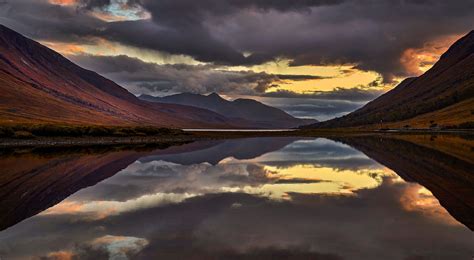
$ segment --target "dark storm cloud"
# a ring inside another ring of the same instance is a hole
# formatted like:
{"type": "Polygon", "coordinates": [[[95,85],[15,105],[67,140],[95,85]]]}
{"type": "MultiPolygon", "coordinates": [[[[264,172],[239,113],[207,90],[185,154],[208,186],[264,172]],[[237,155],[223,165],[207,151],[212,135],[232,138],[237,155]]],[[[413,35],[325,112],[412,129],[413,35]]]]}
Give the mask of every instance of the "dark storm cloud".
{"type": "Polygon", "coordinates": [[[243,12],[222,23],[210,24],[213,30],[220,32],[222,38],[229,38],[233,35],[246,33],[245,40],[242,36],[233,38],[233,45],[260,52],[273,53],[293,59],[292,65],[321,64],[356,64],[357,68],[377,71],[383,74],[385,79],[390,80],[394,75],[403,76],[408,73],[400,61],[403,51],[409,48],[415,48],[422,47],[425,42],[444,35],[465,33],[472,29],[471,21],[474,17],[474,1],[426,1],[422,3],[410,1],[349,1],[336,6],[313,8],[311,14],[301,14],[268,12],[260,16],[256,16],[250,12],[243,12]],[[268,25],[264,21],[272,21],[268,25]],[[231,26],[236,23],[240,26],[231,26]]]}
{"type": "MultiPolygon", "coordinates": [[[[205,13],[222,14],[227,14],[237,12],[243,8],[248,8],[264,10],[270,10],[272,9],[281,11],[298,10],[321,5],[334,5],[344,2],[344,0],[275,0],[271,1],[265,0],[229,0],[225,1],[215,0],[203,0],[199,1],[187,0],[182,0],[178,1],[172,0],[164,0],[160,1],[148,0],[126,0],[126,4],[130,6],[141,5],[157,14],[166,11],[170,14],[171,20],[175,21],[176,19],[172,18],[172,14],[176,14],[178,12],[185,17],[195,17],[204,15],[205,13]]],[[[109,0],[78,0],[82,5],[91,8],[105,8],[113,1],[109,0]]],[[[166,15],[162,17],[169,18],[166,15]]]]}
{"type": "Polygon", "coordinates": [[[208,30],[201,26],[192,26],[182,29],[179,27],[170,27],[165,24],[158,24],[147,20],[145,21],[127,21],[111,23],[104,30],[100,32],[100,36],[109,40],[136,47],[162,51],[172,54],[178,55],[183,54],[188,55],[199,61],[223,65],[244,65],[259,64],[270,60],[272,57],[266,54],[255,54],[247,57],[224,41],[218,40],[213,37],[208,30]]]}
{"type": "Polygon", "coordinates": [[[214,65],[187,65],[183,64],[165,65],[160,65],[153,63],[146,63],[139,59],[129,57],[124,55],[114,56],[75,55],[69,57],[82,66],[98,72],[122,84],[134,92],[138,94],[144,93],[157,95],[168,92],[172,93],[187,92],[202,94],[213,92],[218,92],[222,94],[234,94],[261,95],[266,90],[284,80],[310,80],[323,79],[324,77],[313,75],[275,75],[262,72],[258,73],[251,71],[228,71],[220,69],[214,65]]]}
{"type": "Polygon", "coordinates": [[[45,0],[34,1],[32,0],[6,0],[5,4],[3,4],[0,10],[0,23],[1,23],[29,37],[39,40],[47,40],[78,43],[91,43],[95,42],[90,38],[97,36],[104,27],[106,23],[75,8],[62,7],[50,4],[45,0]]]}
{"type": "Polygon", "coordinates": [[[327,100],[350,100],[355,102],[360,101],[369,101],[374,99],[384,93],[384,91],[375,89],[357,87],[348,89],[338,87],[330,91],[313,91],[315,92],[301,94],[290,91],[284,90],[280,90],[273,92],[266,93],[262,96],[271,97],[296,98],[313,98],[327,100]]]}
{"type": "Polygon", "coordinates": [[[414,1],[405,0],[389,1],[328,1],[316,0],[292,1],[288,0],[268,1],[206,0],[202,1],[180,0],[166,0],[160,1],[144,0],[128,1],[128,6],[139,6],[151,14],[151,20],[129,21],[106,23],[90,15],[96,9],[106,9],[112,0],[81,0],[82,8],[51,5],[47,1],[19,0],[7,0],[0,11],[0,21],[38,39],[70,41],[88,40],[92,37],[98,37],[128,45],[175,54],[189,55],[198,60],[218,64],[240,65],[257,64],[279,58],[292,59],[291,65],[352,64],[360,69],[377,71],[383,75],[385,81],[389,81],[395,76],[407,76],[414,73],[405,68],[400,59],[407,48],[420,48],[427,42],[442,36],[465,33],[471,30],[474,17],[474,2],[467,0],[442,1],[438,0],[414,1]]]}

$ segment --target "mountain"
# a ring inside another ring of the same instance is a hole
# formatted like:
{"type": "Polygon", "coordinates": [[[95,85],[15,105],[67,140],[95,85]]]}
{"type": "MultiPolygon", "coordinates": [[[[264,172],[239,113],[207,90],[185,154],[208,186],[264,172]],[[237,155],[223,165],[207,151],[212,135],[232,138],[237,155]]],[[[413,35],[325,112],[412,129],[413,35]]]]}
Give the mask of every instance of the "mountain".
{"type": "Polygon", "coordinates": [[[236,123],[223,116],[208,110],[173,104],[159,104],[140,100],[122,87],[92,71],[81,68],[54,51],[0,24],[0,124],[45,123],[58,124],[133,125],[142,124],[169,127],[186,127],[199,128],[220,127],[224,128],[235,127],[236,123]]]}
{"type": "Polygon", "coordinates": [[[143,100],[165,104],[177,104],[195,107],[210,110],[235,120],[251,121],[248,124],[261,128],[291,128],[316,122],[316,120],[301,119],[296,118],[281,110],[261,103],[251,99],[238,99],[231,101],[224,99],[215,93],[207,95],[203,95],[187,93],[183,93],[164,97],[155,97],[147,95],[143,95],[138,98],[143,100]]]}
{"type": "Polygon", "coordinates": [[[474,123],[474,30],[454,43],[433,67],[421,76],[404,80],[397,87],[369,103],[363,107],[345,116],[317,124],[306,126],[319,128],[334,127],[349,127],[373,125],[379,127],[381,122],[383,127],[401,127],[405,126],[416,127],[442,126],[447,127],[472,127],[474,123]]]}

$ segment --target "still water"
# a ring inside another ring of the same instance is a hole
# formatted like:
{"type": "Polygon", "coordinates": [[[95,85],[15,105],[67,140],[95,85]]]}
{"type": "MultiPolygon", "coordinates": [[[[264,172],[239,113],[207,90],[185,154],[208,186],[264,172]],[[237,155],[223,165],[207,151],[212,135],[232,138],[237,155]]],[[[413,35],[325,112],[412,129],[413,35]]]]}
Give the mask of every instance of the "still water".
{"type": "Polygon", "coordinates": [[[472,140],[418,137],[413,140],[371,137],[325,139],[282,137],[205,141],[158,148],[85,148],[69,150],[14,150],[2,152],[0,160],[0,259],[281,259],[471,259],[474,255],[473,211],[474,199],[473,147],[472,140]],[[459,144],[456,150],[444,143],[459,144]]]}

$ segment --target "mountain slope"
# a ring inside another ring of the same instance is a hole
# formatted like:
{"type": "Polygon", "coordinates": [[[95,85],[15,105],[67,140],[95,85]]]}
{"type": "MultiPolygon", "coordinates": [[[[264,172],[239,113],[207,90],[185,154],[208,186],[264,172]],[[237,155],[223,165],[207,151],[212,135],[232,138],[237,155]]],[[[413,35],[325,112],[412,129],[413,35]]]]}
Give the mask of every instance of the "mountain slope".
{"type": "Polygon", "coordinates": [[[143,100],[160,103],[185,105],[210,110],[223,115],[229,118],[239,120],[239,119],[253,122],[251,124],[257,127],[272,128],[291,128],[315,122],[315,120],[298,119],[281,110],[261,103],[251,99],[238,99],[231,101],[224,99],[215,93],[206,96],[197,94],[185,93],[162,97],[156,97],[145,95],[138,97],[143,100]]]}
{"type": "Polygon", "coordinates": [[[446,126],[454,126],[474,121],[474,110],[472,106],[474,95],[474,30],[452,45],[449,49],[431,69],[419,77],[406,79],[395,88],[356,111],[342,117],[313,125],[308,127],[349,127],[392,122],[399,122],[404,120],[409,123],[420,125],[416,119],[421,116],[430,113],[429,118],[422,126],[427,128],[431,124],[435,123],[446,126]],[[437,111],[455,111],[447,121],[445,113],[440,117],[437,111]]]}
{"type": "Polygon", "coordinates": [[[142,101],[118,85],[94,72],[81,68],[59,54],[44,46],[19,34],[4,26],[0,25],[0,124],[34,123],[81,124],[116,125],[133,125],[142,124],[171,127],[234,127],[227,118],[218,114],[207,110],[192,108],[180,105],[160,104],[142,101]]]}

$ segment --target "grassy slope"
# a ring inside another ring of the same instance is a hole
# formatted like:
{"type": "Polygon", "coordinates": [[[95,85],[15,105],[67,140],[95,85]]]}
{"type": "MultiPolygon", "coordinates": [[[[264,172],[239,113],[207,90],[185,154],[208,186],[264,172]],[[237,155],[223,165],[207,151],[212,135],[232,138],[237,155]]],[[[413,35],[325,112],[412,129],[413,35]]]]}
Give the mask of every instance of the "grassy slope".
{"type": "Polygon", "coordinates": [[[384,124],[384,127],[393,128],[401,128],[407,125],[413,128],[428,128],[432,125],[432,121],[440,126],[448,127],[451,126],[456,126],[460,125],[464,123],[474,122],[474,97],[464,101],[447,107],[436,111],[420,115],[410,119],[398,122],[384,124]]]}
{"type": "Polygon", "coordinates": [[[466,123],[474,123],[474,98],[470,98],[470,99],[463,101],[439,110],[417,116],[406,120],[395,122],[387,122],[356,127],[348,128],[346,129],[361,130],[374,130],[382,128],[399,129],[405,128],[407,125],[410,128],[429,129],[433,123],[440,127],[446,128],[457,127],[466,123]]]}

